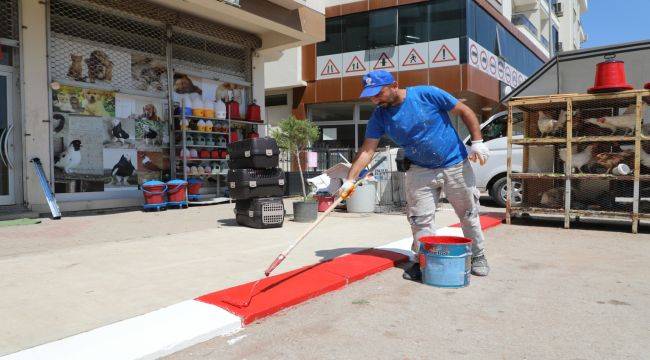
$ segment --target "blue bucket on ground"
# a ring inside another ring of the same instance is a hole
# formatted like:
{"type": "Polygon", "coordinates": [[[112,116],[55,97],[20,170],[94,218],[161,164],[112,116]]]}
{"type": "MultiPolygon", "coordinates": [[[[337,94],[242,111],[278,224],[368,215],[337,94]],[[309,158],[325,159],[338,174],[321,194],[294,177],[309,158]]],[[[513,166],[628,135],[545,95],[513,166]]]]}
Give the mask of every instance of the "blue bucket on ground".
{"type": "Polygon", "coordinates": [[[420,243],[419,260],[422,273],[422,280],[425,284],[438,287],[451,288],[458,288],[468,286],[469,282],[471,267],[471,257],[472,253],[471,248],[472,240],[464,237],[444,236],[427,236],[419,239],[420,243]]]}

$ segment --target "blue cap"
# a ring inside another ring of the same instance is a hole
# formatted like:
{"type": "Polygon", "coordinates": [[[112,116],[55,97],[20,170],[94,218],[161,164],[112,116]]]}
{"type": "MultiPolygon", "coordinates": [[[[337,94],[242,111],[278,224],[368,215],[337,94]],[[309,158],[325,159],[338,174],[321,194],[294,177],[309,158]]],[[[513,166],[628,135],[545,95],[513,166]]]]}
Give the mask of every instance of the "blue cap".
{"type": "Polygon", "coordinates": [[[391,73],[384,70],[374,70],[363,76],[363,82],[364,88],[361,94],[360,93],[360,98],[372,97],[378,94],[384,86],[392,85],[395,81],[391,73]]]}

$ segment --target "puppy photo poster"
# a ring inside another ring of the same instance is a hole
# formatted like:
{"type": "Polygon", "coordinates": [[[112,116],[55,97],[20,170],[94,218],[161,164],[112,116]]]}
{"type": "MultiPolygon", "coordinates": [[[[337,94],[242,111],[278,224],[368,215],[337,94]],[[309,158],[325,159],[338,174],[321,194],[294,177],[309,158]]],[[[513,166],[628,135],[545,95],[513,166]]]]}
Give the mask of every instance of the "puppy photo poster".
{"type": "Polygon", "coordinates": [[[53,111],[58,112],[101,117],[106,116],[115,116],[115,93],[107,91],[91,89],[84,89],[77,87],[62,85],[59,89],[52,92],[53,102],[53,111]]]}
{"type": "Polygon", "coordinates": [[[160,99],[117,94],[116,99],[116,117],[121,121],[134,121],[135,141],[139,150],[159,150],[161,146],[166,146],[170,144],[168,122],[166,121],[164,101],[160,99]]]}

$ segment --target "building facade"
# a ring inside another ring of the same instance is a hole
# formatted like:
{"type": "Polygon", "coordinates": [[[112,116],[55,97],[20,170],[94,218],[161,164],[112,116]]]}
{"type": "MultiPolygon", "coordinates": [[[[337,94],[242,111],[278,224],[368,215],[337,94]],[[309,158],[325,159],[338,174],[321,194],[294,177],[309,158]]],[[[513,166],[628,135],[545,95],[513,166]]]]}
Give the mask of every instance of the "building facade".
{"type": "MultiPolygon", "coordinates": [[[[220,99],[239,106],[242,120],[236,126],[239,133],[244,134],[256,131],[263,135],[266,127],[245,119],[246,107],[256,98],[264,122],[264,62],[283,51],[324,40],[324,6],[320,1],[266,0],[237,1],[173,0],[132,1],[122,0],[0,0],[0,215],[23,210],[46,213],[49,209],[31,160],[38,157],[62,211],[70,211],[140,205],[142,201],[141,184],[148,180],[166,180],[186,174],[178,161],[181,142],[178,131],[186,107],[205,118],[214,117],[206,112],[220,99]]],[[[198,134],[202,144],[213,144],[211,136],[198,134]]],[[[219,166],[215,161],[193,164],[198,167],[219,166]]],[[[206,185],[209,189],[215,182],[206,177],[206,185]]],[[[189,126],[199,123],[195,117],[189,126]]]]}
{"type": "MultiPolygon", "coordinates": [[[[545,0],[434,0],[428,1],[408,0],[380,1],[370,0],[328,4],[326,8],[326,40],[291,52],[272,63],[267,63],[266,72],[272,72],[280,69],[296,69],[296,76],[289,76],[278,83],[267,77],[267,100],[276,100],[267,110],[271,125],[289,114],[314,120],[322,130],[318,147],[357,149],[363,139],[366,124],[373,110],[372,104],[357,99],[362,87],[361,78],[365,72],[375,69],[391,71],[402,88],[417,85],[435,85],[455,95],[473,109],[483,121],[499,108],[499,99],[523,82],[555,54],[566,30],[554,9],[555,3],[545,0]]],[[[578,5],[578,16],[586,10],[586,1],[567,1],[562,2],[578,5]]],[[[453,119],[461,135],[467,134],[459,119],[453,119]]],[[[390,144],[387,138],[381,144],[390,144]]]]}

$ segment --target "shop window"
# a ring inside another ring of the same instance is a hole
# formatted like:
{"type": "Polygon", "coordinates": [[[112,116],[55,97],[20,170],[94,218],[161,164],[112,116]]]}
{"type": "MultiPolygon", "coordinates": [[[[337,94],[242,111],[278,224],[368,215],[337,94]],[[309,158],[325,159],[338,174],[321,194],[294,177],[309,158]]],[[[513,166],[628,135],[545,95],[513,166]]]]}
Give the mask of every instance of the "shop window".
{"type": "Polygon", "coordinates": [[[311,114],[311,119],[313,122],[328,121],[353,121],[353,116],[354,108],[353,104],[318,104],[308,107],[311,114]]]}
{"type": "Polygon", "coordinates": [[[369,44],[370,48],[377,48],[393,46],[397,44],[397,8],[388,8],[369,12],[369,44]]]}
{"type": "Polygon", "coordinates": [[[276,94],[272,95],[269,95],[265,96],[265,106],[267,107],[280,106],[284,106],[288,104],[287,95],[288,94],[276,94]]]}
{"type": "Polygon", "coordinates": [[[431,2],[429,6],[430,18],[430,32],[429,38],[431,41],[436,40],[460,37],[465,35],[465,1],[451,0],[437,0],[431,2]]]}
{"type": "Polygon", "coordinates": [[[426,3],[417,4],[399,7],[399,45],[418,43],[429,41],[428,28],[428,13],[427,9],[429,5],[426,3]]]}
{"type": "Polygon", "coordinates": [[[319,140],[314,147],[327,148],[355,148],[355,133],[354,129],[355,125],[321,125],[320,128],[320,135],[319,140]]]}
{"type": "Polygon", "coordinates": [[[321,56],[342,53],[342,27],[341,29],[342,19],[339,17],[335,18],[331,18],[326,20],[326,37],[325,41],[317,43],[317,56],[321,56]]]}
{"type": "Polygon", "coordinates": [[[347,15],[342,17],[342,28],[345,29],[345,35],[343,38],[342,52],[348,52],[368,49],[368,34],[369,28],[368,26],[369,16],[367,12],[363,12],[347,15]]]}

